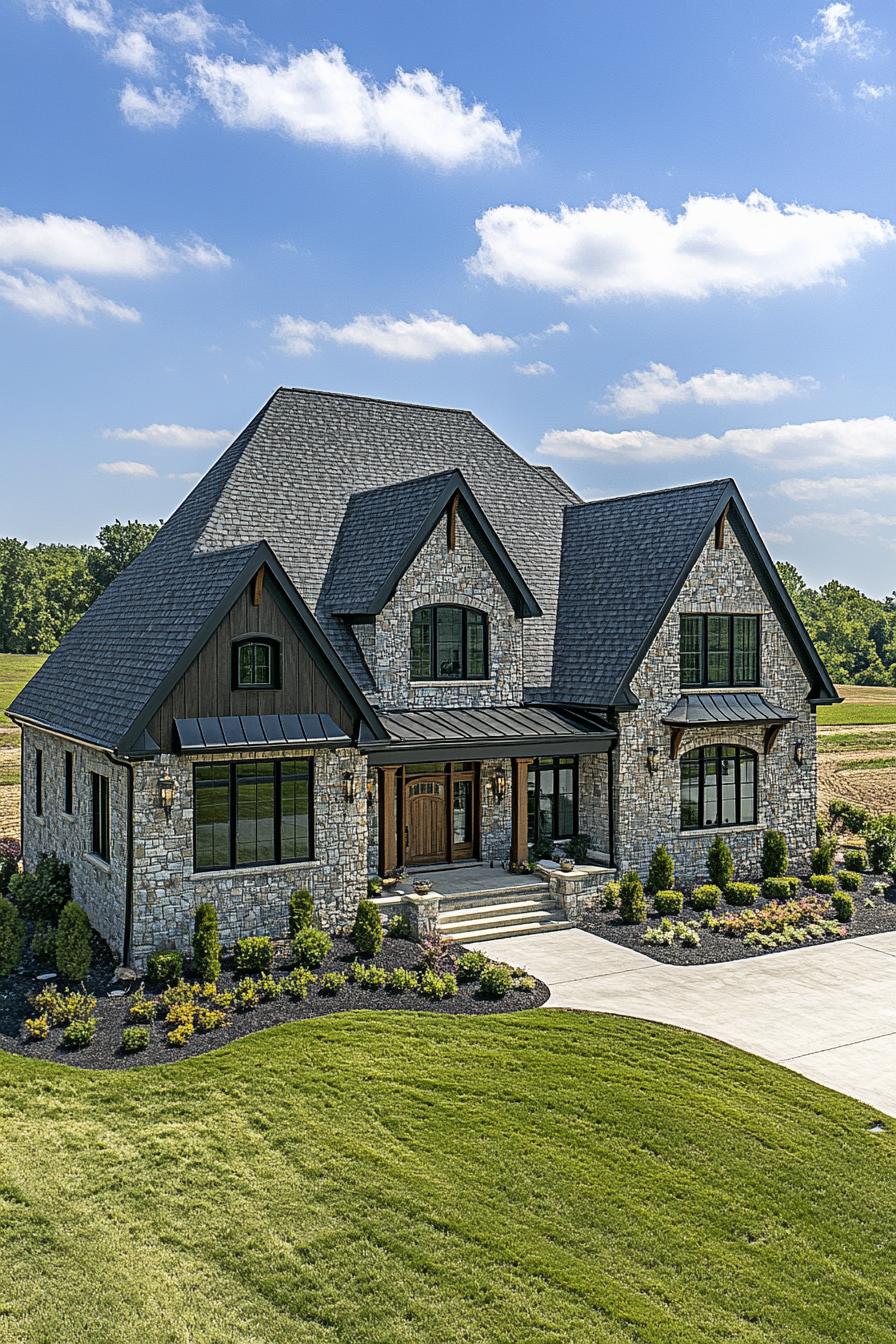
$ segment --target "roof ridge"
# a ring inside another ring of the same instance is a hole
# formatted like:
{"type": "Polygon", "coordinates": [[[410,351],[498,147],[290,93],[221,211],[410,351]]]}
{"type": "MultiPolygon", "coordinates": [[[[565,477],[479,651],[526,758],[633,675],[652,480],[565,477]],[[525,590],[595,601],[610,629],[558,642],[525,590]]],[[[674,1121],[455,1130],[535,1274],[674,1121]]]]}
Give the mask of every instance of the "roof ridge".
{"type": "Polygon", "coordinates": [[[466,480],[460,467],[451,467],[438,472],[432,472],[419,476],[411,476],[395,482],[384,485],[376,486],[354,492],[350,497],[350,502],[362,500],[375,495],[389,493],[412,486],[454,476],[460,476],[462,480],[466,480]]]}
{"type": "Polygon", "coordinates": [[[569,505],[569,507],[578,509],[653,497],[678,493],[714,486],[737,486],[733,477],[724,477],[674,486],[658,488],[654,490],[633,492],[626,494],[585,501],[578,505],[569,505]]]}
{"type": "Polygon", "coordinates": [[[467,408],[439,406],[399,399],[325,389],[280,385],[272,395],[271,401],[281,393],[295,393],[339,399],[374,403],[384,405],[392,405],[424,410],[435,411],[441,413],[468,416],[476,418],[473,412],[467,408]]]}

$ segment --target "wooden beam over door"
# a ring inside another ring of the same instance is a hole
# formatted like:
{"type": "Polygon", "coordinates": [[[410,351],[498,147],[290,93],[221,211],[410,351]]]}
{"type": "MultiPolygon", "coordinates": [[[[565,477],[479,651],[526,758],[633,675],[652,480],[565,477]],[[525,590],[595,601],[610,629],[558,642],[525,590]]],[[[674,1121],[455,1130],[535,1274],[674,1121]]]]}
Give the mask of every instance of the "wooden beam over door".
{"type": "Polygon", "coordinates": [[[528,863],[528,770],[534,758],[513,758],[511,762],[512,787],[511,794],[511,846],[510,861],[512,866],[517,870],[528,863]]]}

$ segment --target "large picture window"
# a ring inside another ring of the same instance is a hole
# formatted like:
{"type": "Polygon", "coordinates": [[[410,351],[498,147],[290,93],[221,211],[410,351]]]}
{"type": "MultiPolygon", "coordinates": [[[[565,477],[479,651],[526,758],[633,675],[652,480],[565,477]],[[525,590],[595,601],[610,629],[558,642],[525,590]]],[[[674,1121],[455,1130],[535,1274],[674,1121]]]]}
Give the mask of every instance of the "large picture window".
{"type": "Polygon", "coordinates": [[[747,748],[725,745],[716,745],[693,749],[682,756],[680,764],[681,790],[681,830],[714,829],[728,826],[755,824],[757,813],[757,754],[747,748]]]}
{"type": "Polygon", "coordinates": [[[716,686],[758,686],[760,675],[759,642],[761,618],[757,615],[732,615],[688,614],[680,617],[680,683],[682,687],[716,686]]]}
{"type": "Polygon", "coordinates": [[[436,605],[415,609],[411,621],[411,680],[448,680],[485,679],[488,675],[488,630],[486,614],[468,607],[448,605],[436,605]]]}
{"type": "Polygon", "coordinates": [[[529,843],[534,844],[539,840],[549,841],[567,839],[576,833],[578,824],[577,773],[577,761],[575,757],[538,758],[530,765],[528,775],[528,799],[529,843]]]}
{"type": "Polygon", "coordinates": [[[277,760],[256,760],[198,765],[194,766],[194,867],[197,871],[306,861],[312,857],[313,767],[309,758],[277,760]]]}

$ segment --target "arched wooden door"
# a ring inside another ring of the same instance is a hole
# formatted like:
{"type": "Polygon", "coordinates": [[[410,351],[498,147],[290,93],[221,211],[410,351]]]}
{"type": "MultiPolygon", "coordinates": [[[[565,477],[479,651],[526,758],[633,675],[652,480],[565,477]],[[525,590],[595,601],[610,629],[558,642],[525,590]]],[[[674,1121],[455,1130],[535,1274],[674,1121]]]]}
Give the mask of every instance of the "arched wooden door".
{"type": "Polygon", "coordinates": [[[415,776],[407,782],[405,800],[405,862],[410,866],[414,866],[446,861],[448,848],[446,790],[447,781],[444,775],[434,776],[415,776]]]}

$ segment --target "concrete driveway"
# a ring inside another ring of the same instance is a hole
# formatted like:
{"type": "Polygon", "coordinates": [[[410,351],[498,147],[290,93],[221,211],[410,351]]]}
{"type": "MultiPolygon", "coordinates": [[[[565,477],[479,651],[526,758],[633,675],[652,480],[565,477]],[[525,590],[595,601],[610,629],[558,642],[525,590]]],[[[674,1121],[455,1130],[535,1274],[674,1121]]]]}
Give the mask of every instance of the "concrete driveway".
{"type": "Polygon", "coordinates": [[[552,989],[548,1007],[584,1009],[632,1016],[675,1025],[711,1036],[778,1063],[896,1116],[896,931],[832,944],[816,945],[723,964],[688,967],[669,966],[576,928],[552,933],[477,943],[476,947],[495,959],[525,966],[552,989]]]}

